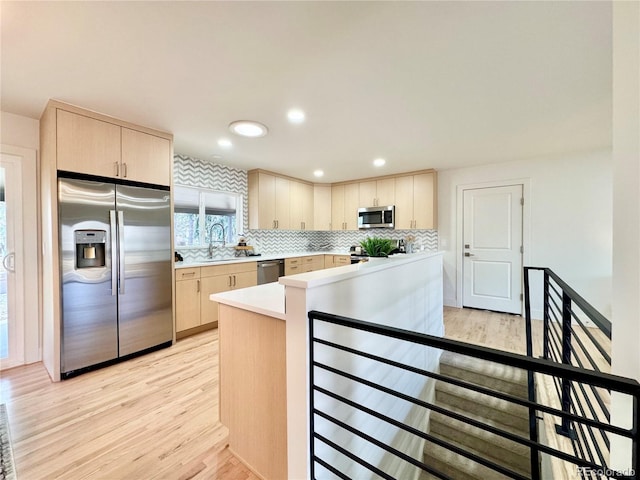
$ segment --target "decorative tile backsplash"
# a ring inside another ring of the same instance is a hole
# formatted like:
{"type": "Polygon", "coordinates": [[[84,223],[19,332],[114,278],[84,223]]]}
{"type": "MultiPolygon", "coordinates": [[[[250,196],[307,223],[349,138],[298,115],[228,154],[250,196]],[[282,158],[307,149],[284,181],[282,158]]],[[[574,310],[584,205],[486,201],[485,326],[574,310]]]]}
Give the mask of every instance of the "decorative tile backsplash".
{"type": "MultiPolygon", "coordinates": [[[[369,236],[380,236],[397,240],[406,239],[410,235],[415,236],[414,249],[421,250],[434,251],[438,249],[438,230],[400,230],[376,229],[365,231],[300,231],[278,230],[248,230],[248,182],[247,171],[218,164],[182,155],[174,155],[174,183],[179,185],[194,186],[227,192],[241,193],[244,197],[243,208],[243,224],[245,228],[245,237],[249,245],[253,245],[257,252],[267,254],[327,250],[348,252],[351,245],[359,245],[359,242],[369,236]]],[[[203,260],[208,257],[208,248],[200,248],[178,249],[179,253],[189,262],[203,260]]],[[[223,247],[215,246],[213,258],[224,258],[234,254],[233,247],[223,247]]]]}
{"type": "Polygon", "coordinates": [[[436,230],[402,230],[375,229],[367,231],[294,231],[272,230],[251,230],[247,232],[246,237],[249,244],[253,245],[260,252],[269,253],[326,250],[348,252],[351,245],[359,245],[360,241],[370,236],[378,236],[397,240],[402,239],[406,240],[410,234],[414,237],[414,248],[434,251],[438,249],[438,239],[436,230]]]}
{"type": "Polygon", "coordinates": [[[183,155],[174,155],[174,184],[178,185],[200,187],[222,192],[237,193],[242,194],[244,199],[243,206],[243,225],[248,227],[248,182],[247,171],[214,163],[183,155]]]}

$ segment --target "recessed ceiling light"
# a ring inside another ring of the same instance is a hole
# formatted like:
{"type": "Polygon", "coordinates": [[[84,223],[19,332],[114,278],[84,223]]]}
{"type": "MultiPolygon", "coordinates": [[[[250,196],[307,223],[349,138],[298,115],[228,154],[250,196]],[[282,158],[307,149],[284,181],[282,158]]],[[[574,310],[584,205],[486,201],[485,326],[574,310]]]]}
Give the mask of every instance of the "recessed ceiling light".
{"type": "Polygon", "coordinates": [[[232,142],[230,140],[223,138],[224,139],[219,139],[217,143],[218,143],[219,146],[225,148],[229,148],[232,146],[232,142]]]}
{"type": "Polygon", "coordinates": [[[267,127],[259,122],[247,120],[233,121],[229,126],[231,132],[241,136],[256,138],[257,137],[261,137],[266,135],[268,131],[267,127]]]}
{"type": "Polygon", "coordinates": [[[377,167],[381,167],[385,165],[386,161],[386,160],[382,158],[378,158],[373,161],[373,165],[377,167]]]}
{"type": "Polygon", "coordinates": [[[324,174],[325,173],[321,170],[315,170],[313,173],[315,177],[322,177],[324,174]]]}
{"type": "Polygon", "coordinates": [[[290,109],[287,114],[288,119],[292,123],[300,123],[304,122],[305,118],[305,114],[302,110],[298,109],[290,109]]]}

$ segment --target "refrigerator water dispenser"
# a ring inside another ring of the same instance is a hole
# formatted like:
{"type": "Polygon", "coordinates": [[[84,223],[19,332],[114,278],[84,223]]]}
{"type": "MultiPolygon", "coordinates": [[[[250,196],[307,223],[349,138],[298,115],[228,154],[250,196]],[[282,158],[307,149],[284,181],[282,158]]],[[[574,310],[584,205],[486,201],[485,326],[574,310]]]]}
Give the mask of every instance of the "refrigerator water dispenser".
{"type": "Polygon", "coordinates": [[[102,230],[75,230],[75,247],[76,267],[77,269],[97,267],[105,267],[105,257],[106,235],[106,231],[102,230]]]}

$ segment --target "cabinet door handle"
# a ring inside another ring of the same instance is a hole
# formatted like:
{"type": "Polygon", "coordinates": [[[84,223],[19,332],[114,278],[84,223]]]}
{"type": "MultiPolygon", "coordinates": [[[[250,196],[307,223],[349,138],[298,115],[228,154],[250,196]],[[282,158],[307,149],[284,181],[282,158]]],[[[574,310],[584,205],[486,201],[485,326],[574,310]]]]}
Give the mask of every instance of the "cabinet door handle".
{"type": "Polygon", "coordinates": [[[276,220],[276,228],[279,229],[279,220],[276,220]]]}
{"type": "Polygon", "coordinates": [[[200,281],[198,278],[197,283],[197,291],[199,294],[200,290],[200,281]]]}
{"type": "Polygon", "coordinates": [[[236,282],[236,277],[237,276],[233,275],[233,286],[235,287],[237,283],[236,282]]]}
{"type": "Polygon", "coordinates": [[[228,276],[228,287],[232,287],[232,280],[231,276],[228,276]]]}
{"type": "Polygon", "coordinates": [[[114,162],[114,164],[115,176],[118,177],[119,175],[119,162],[114,162]]]}
{"type": "Polygon", "coordinates": [[[123,173],[123,177],[126,178],[127,178],[127,163],[123,163],[122,165],[123,173]]]}

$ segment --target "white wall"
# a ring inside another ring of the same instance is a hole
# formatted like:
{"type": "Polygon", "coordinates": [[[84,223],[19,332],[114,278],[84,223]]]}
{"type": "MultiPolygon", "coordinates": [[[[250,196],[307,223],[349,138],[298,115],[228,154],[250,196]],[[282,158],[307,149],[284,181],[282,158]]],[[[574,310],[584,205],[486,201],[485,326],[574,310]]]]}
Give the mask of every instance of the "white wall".
{"type": "MultiPolygon", "coordinates": [[[[613,262],[613,287],[612,373],[640,380],[640,322],[640,206],[640,5],[636,2],[613,2],[613,140],[614,190],[613,205],[614,209],[613,224],[614,241],[613,262]]],[[[633,401],[629,396],[613,393],[611,416],[613,425],[631,428],[633,401]]],[[[611,445],[611,467],[621,470],[629,468],[631,460],[631,443],[612,434],[611,445]]]]}
{"type": "Polygon", "coordinates": [[[25,318],[24,332],[25,338],[25,363],[31,363],[41,360],[40,342],[39,302],[38,245],[38,182],[37,178],[38,166],[39,134],[39,121],[37,120],[1,111],[0,124],[0,144],[27,149],[35,154],[23,158],[22,173],[23,184],[22,184],[24,248],[24,276],[26,289],[24,310],[25,318]]]}
{"type": "MultiPolygon", "coordinates": [[[[459,186],[500,181],[526,180],[530,187],[525,193],[525,265],[549,267],[553,270],[605,316],[611,319],[612,245],[612,171],[611,150],[593,152],[438,171],[438,202],[440,250],[444,251],[444,305],[462,306],[462,298],[458,277],[460,269],[456,253],[457,231],[457,190],[459,186]]],[[[532,310],[540,310],[541,301],[532,298],[532,310]]]]}

